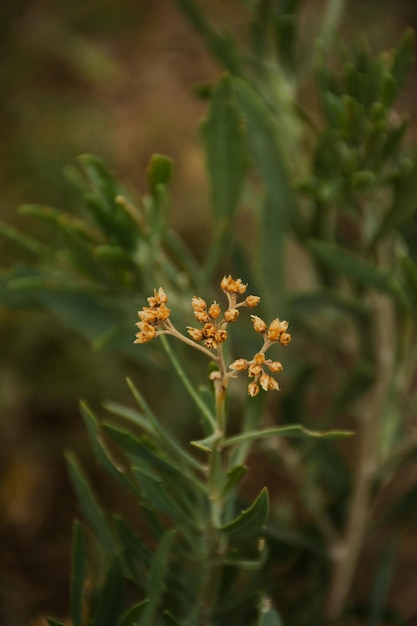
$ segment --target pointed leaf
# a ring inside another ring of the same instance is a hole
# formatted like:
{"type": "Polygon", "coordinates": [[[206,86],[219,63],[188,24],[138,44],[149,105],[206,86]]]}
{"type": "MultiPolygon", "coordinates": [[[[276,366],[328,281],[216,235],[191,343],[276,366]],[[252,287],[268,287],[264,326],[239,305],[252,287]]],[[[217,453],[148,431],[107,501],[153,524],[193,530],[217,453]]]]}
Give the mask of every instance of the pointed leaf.
{"type": "Polygon", "coordinates": [[[402,302],[402,293],[398,282],[392,274],[376,268],[370,263],[356,256],[337,245],[317,240],[310,240],[308,244],[310,249],[314,254],[319,259],[334,270],[356,280],[365,286],[374,288],[380,291],[386,292],[396,296],[402,302]]]}
{"type": "Polygon", "coordinates": [[[141,626],[151,626],[155,621],[156,616],[163,599],[166,583],[166,579],[169,572],[169,560],[173,542],[176,534],[176,530],[170,530],[163,538],[153,559],[148,584],[148,595],[149,601],[144,610],[141,620],[141,626]]]}
{"type": "Polygon", "coordinates": [[[104,582],[95,598],[94,623],[101,626],[115,626],[118,622],[121,616],[123,609],[124,582],[122,569],[119,559],[115,557],[108,571],[104,582]]]}
{"type": "Polygon", "coordinates": [[[316,438],[324,438],[328,439],[349,437],[355,434],[354,432],[350,431],[334,430],[321,432],[308,429],[298,424],[280,427],[275,427],[253,431],[249,431],[245,433],[228,438],[224,443],[225,447],[234,445],[249,441],[253,441],[274,436],[280,436],[290,438],[307,438],[311,437],[316,438]]]}
{"type": "Polygon", "coordinates": [[[50,626],[67,626],[67,625],[59,621],[49,617],[48,619],[47,617],[47,621],[49,625],[50,626]]]}
{"type": "Polygon", "coordinates": [[[206,149],[207,166],[210,177],[212,201],[215,219],[230,222],[233,218],[239,201],[246,161],[245,138],[242,123],[231,86],[230,78],[226,76],[221,79],[213,93],[211,105],[208,116],[202,126],[202,133],[206,149]]]}
{"type": "Polygon", "coordinates": [[[70,594],[71,602],[71,619],[74,626],[83,626],[83,605],[84,585],[86,574],[86,562],[85,545],[82,527],[80,523],[75,520],[73,527],[72,556],[71,579],[71,590],[70,594]]]}
{"type": "Polygon", "coordinates": [[[239,538],[251,536],[262,532],[266,524],[269,514],[269,497],[267,488],[265,487],[258,496],[249,508],[241,512],[241,514],[228,524],[220,528],[221,531],[230,536],[239,538]]]}
{"type": "Polygon", "coordinates": [[[237,465],[227,471],[227,479],[222,491],[222,497],[227,496],[239,483],[248,471],[248,467],[243,465],[237,465]]]}
{"type": "Polygon", "coordinates": [[[143,609],[148,603],[150,601],[147,599],[143,601],[138,603],[137,603],[130,608],[122,617],[118,626],[135,626],[138,622],[138,620],[143,609]]]}
{"type": "Polygon", "coordinates": [[[93,412],[86,403],[81,402],[80,407],[83,418],[86,425],[92,447],[95,455],[98,461],[113,477],[130,490],[134,492],[133,488],[125,473],[124,469],[119,465],[106,447],[103,441],[98,422],[93,412]]]}
{"type": "Polygon", "coordinates": [[[80,508],[92,526],[96,536],[100,543],[108,550],[112,550],[114,546],[113,536],[105,515],[99,504],[87,479],[75,457],[71,453],[67,453],[67,460],[70,479],[78,497],[80,508]]]}

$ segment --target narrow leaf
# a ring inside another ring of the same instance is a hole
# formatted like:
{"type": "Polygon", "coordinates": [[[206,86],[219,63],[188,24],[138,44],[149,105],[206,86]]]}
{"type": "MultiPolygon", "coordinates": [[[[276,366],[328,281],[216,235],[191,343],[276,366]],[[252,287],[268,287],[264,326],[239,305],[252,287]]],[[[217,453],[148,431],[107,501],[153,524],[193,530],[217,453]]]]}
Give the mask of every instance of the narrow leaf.
{"type": "Polygon", "coordinates": [[[71,583],[70,601],[71,603],[71,619],[74,626],[83,626],[83,603],[84,583],[86,575],[86,562],[85,545],[82,527],[80,523],[75,520],[73,527],[72,554],[71,583]]]}
{"type": "Polygon", "coordinates": [[[239,199],[246,162],[245,137],[241,118],[232,91],[230,78],[226,75],[220,81],[213,93],[210,110],[208,116],[202,125],[202,133],[206,150],[207,167],[210,177],[212,201],[215,220],[224,219],[229,222],[233,219],[239,199]]]}
{"type": "Polygon", "coordinates": [[[108,550],[113,549],[114,545],[113,535],[107,522],[105,515],[98,502],[87,479],[75,457],[71,453],[67,453],[67,460],[70,478],[79,500],[80,508],[92,526],[96,536],[100,543],[108,550]]]}
{"type": "Polygon", "coordinates": [[[166,578],[169,571],[169,559],[174,539],[176,534],[176,530],[170,530],[163,538],[154,557],[152,564],[147,588],[149,601],[144,610],[141,620],[141,626],[151,626],[154,622],[159,608],[162,602],[166,583],[166,578]]]}
{"type": "Polygon", "coordinates": [[[264,529],[269,515],[269,497],[267,488],[265,486],[249,508],[241,512],[241,514],[228,524],[220,528],[221,531],[230,536],[242,538],[258,534],[264,529]]]}
{"type": "Polygon", "coordinates": [[[119,622],[123,609],[123,592],[124,582],[122,569],[119,559],[115,557],[107,573],[104,583],[100,589],[98,594],[95,599],[94,624],[102,626],[114,626],[119,622]]]}
{"type": "Polygon", "coordinates": [[[228,438],[224,443],[225,447],[239,444],[248,441],[254,441],[275,436],[278,436],[290,438],[307,438],[311,437],[316,438],[324,438],[328,439],[349,437],[355,434],[354,432],[350,431],[336,430],[320,432],[311,430],[304,427],[301,425],[297,424],[287,426],[270,428],[248,432],[228,438]]]}
{"type": "Polygon", "coordinates": [[[334,270],[356,280],[365,286],[372,287],[380,291],[386,292],[401,298],[401,290],[398,282],[392,274],[378,269],[371,264],[336,245],[327,242],[316,240],[310,240],[308,244],[310,249],[316,257],[334,270]]]}

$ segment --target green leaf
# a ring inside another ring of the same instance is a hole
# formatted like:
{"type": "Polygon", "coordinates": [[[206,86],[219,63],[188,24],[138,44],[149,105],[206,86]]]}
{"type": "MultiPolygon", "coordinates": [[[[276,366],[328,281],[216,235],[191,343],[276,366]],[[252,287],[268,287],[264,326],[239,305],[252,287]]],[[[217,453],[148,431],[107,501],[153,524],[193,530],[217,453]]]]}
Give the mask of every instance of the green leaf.
{"type": "Polygon", "coordinates": [[[26,235],[9,225],[0,221],[0,234],[15,242],[20,246],[25,249],[42,258],[49,260],[53,257],[54,253],[52,249],[45,246],[34,239],[26,235]]]}
{"type": "Polygon", "coordinates": [[[106,447],[101,434],[98,422],[93,412],[86,403],[82,402],[80,404],[81,412],[85,422],[93,451],[99,463],[117,480],[131,491],[136,493],[126,475],[124,470],[116,461],[112,456],[110,452],[106,447]]]}
{"type": "Polygon", "coordinates": [[[227,478],[221,494],[223,498],[228,495],[239,483],[248,471],[248,467],[243,465],[237,465],[226,472],[227,478]]]}
{"type": "Polygon", "coordinates": [[[411,302],[412,310],[415,312],[417,308],[417,265],[410,256],[404,254],[400,259],[401,268],[406,288],[406,293],[411,302]]]}
{"type": "Polygon", "coordinates": [[[99,504],[87,479],[75,457],[70,453],[66,454],[70,478],[79,501],[80,508],[92,526],[98,540],[106,550],[114,550],[114,539],[110,527],[107,522],[105,515],[99,504]]]}
{"type": "Polygon", "coordinates": [[[259,430],[245,432],[245,433],[231,437],[225,440],[224,447],[233,446],[248,441],[254,441],[275,436],[291,438],[307,438],[311,437],[316,438],[323,438],[328,439],[349,437],[355,434],[355,433],[351,431],[335,430],[322,432],[310,430],[298,424],[280,427],[275,427],[259,430]]]}
{"type": "MultiPolygon", "coordinates": [[[[128,377],[127,381],[128,385],[132,392],[136,401],[148,419],[155,435],[166,447],[178,457],[194,468],[203,471],[201,465],[195,459],[182,449],[182,448],[175,440],[173,436],[165,432],[160,423],[133,382],[128,377]]],[[[164,339],[163,335],[160,339],[164,339]]]]}
{"type": "Polygon", "coordinates": [[[144,610],[141,620],[141,626],[151,626],[155,621],[156,616],[163,599],[166,583],[166,579],[169,572],[169,560],[173,542],[176,534],[176,530],[171,530],[165,535],[160,543],[152,563],[147,588],[149,601],[144,610]]]}
{"type": "Polygon", "coordinates": [[[175,0],[176,3],[202,38],[209,51],[217,60],[221,62],[226,69],[233,74],[239,74],[241,70],[238,50],[234,39],[225,35],[219,35],[210,24],[196,2],[193,0],[175,0]]]}
{"type": "Polygon", "coordinates": [[[182,509],[178,506],[178,499],[175,498],[170,490],[166,488],[161,479],[150,471],[139,467],[131,468],[140,486],[144,498],[148,506],[152,509],[159,511],[171,519],[185,531],[194,521],[190,519],[189,512],[182,509]]]}
{"type": "Polygon", "coordinates": [[[138,603],[137,603],[130,608],[122,617],[118,626],[135,626],[144,607],[148,604],[149,600],[147,599],[143,601],[138,603]]]}
{"type": "Polygon", "coordinates": [[[393,576],[396,558],[398,553],[399,543],[399,537],[395,534],[382,549],[382,553],[378,561],[377,569],[370,603],[368,626],[379,626],[384,623],[384,611],[388,603],[388,596],[393,576]]]}
{"type": "Polygon", "coordinates": [[[393,60],[391,69],[392,75],[397,84],[397,90],[402,87],[405,81],[414,60],[414,55],[415,33],[413,29],[409,28],[405,33],[400,43],[394,52],[393,60]]]}
{"type": "Polygon", "coordinates": [[[266,198],[261,219],[261,237],[258,248],[259,252],[259,282],[262,292],[267,299],[268,313],[273,316],[283,307],[283,296],[285,271],[284,266],[284,241],[290,222],[295,222],[298,210],[295,197],[290,182],[290,176],[279,141],[280,130],[270,110],[262,99],[249,84],[240,79],[235,79],[234,86],[237,99],[247,123],[250,151],[266,185],[266,198]]]}
{"type": "Polygon", "coordinates": [[[202,398],[195,386],[186,373],[175,354],[171,348],[168,340],[165,335],[161,335],[160,339],[165,350],[177,374],[196,406],[200,411],[208,427],[211,429],[216,426],[216,422],[215,417],[207,405],[202,398]]]}
{"type": "Polygon", "coordinates": [[[405,224],[415,213],[417,209],[417,151],[415,151],[412,160],[412,165],[406,176],[403,177],[395,191],[395,195],[391,207],[387,212],[381,222],[372,242],[374,248],[380,240],[394,230],[405,224]]]}
{"type": "Polygon", "coordinates": [[[121,616],[123,609],[124,583],[122,568],[119,559],[115,558],[111,564],[106,576],[104,583],[94,599],[94,614],[93,623],[102,626],[115,626],[118,622],[121,616]]]}
{"type": "Polygon", "coordinates": [[[47,617],[47,621],[49,625],[50,626],[67,626],[67,625],[54,619],[49,617],[48,619],[47,617]]]}
{"type": "Polygon", "coordinates": [[[72,556],[71,581],[71,590],[70,594],[71,600],[71,619],[74,626],[83,626],[83,605],[84,585],[86,574],[86,560],[85,545],[82,527],[80,523],[75,521],[73,525],[72,556]]]}
{"type": "Polygon", "coordinates": [[[262,532],[266,524],[269,514],[269,497],[267,488],[265,486],[249,508],[243,511],[231,522],[226,525],[221,527],[220,530],[229,536],[240,538],[251,536],[262,532]]]}
{"type": "Polygon", "coordinates": [[[209,436],[201,440],[195,440],[190,442],[193,446],[205,452],[212,453],[214,447],[221,437],[221,433],[216,432],[209,436]]]}
{"type": "Polygon", "coordinates": [[[367,287],[372,287],[378,290],[397,296],[398,299],[402,300],[402,295],[399,283],[392,274],[378,269],[371,264],[347,251],[339,246],[322,241],[316,240],[309,240],[308,245],[310,249],[317,258],[331,268],[336,271],[358,281],[361,284],[367,287]]]}
{"type": "Polygon", "coordinates": [[[223,76],[213,93],[211,105],[208,116],[202,125],[202,134],[206,149],[207,166],[210,177],[213,209],[216,222],[222,219],[230,223],[235,214],[240,195],[246,162],[245,137],[241,118],[236,104],[229,76],[223,76]]]}
{"type": "Polygon", "coordinates": [[[179,622],[173,617],[171,613],[167,611],[163,611],[163,615],[162,616],[165,626],[181,626],[180,622],[179,622]]]}

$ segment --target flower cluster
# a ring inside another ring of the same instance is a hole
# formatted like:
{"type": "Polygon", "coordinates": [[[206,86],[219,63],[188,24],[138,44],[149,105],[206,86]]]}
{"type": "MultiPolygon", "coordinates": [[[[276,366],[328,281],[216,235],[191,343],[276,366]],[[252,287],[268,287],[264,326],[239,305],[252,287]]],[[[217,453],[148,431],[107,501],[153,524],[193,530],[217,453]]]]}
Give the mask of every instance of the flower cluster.
{"type": "Polygon", "coordinates": [[[171,311],[167,306],[167,296],[161,287],[158,291],[154,288],[154,296],[148,297],[147,299],[150,306],[148,307],[144,307],[137,313],[141,321],[136,323],[136,324],[140,331],[136,333],[136,338],[134,342],[140,344],[147,343],[155,337],[159,328],[164,328],[168,320],[171,311]]]}
{"type": "Polygon", "coordinates": [[[218,370],[214,375],[225,388],[229,379],[239,372],[246,371],[251,381],[248,385],[248,394],[253,397],[257,395],[261,388],[266,391],[280,388],[278,382],[269,374],[280,372],[283,368],[280,362],[265,358],[265,353],[274,344],[288,345],[292,338],[288,331],[288,322],[275,319],[268,326],[263,319],[255,315],[251,316],[254,330],[263,336],[263,346],[251,360],[241,358],[234,361],[228,368],[232,371],[227,371],[222,345],[228,338],[227,324],[236,322],[239,317],[241,307],[255,308],[261,300],[258,296],[251,295],[244,297],[248,286],[239,279],[234,279],[230,275],[224,277],[220,284],[229,304],[223,313],[219,304],[215,300],[209,307],[205,300],[198,296],[193,296],[191,303],[196,321],[202,324],[202,328],[187,327],[188,337],[176,329],[169,318],[171,312],[167,305],[167,296],[162,288],[154,289],[154,295],[147,298],[149,306],[143,308],[138,313],[140,321],[135,324],[139,328],[134,343],[142,344],[147,343],[160,334],[166,333],[174,336],[204,353],[218,363],[218,370]]]}
{"type": "Polygon", "coordinates": [[[205,347],[209,349],[217,349],[218,345],[225,342],[228,336],[226,328],[228,323],[236,322],[239,316],[239,312],[238,308],[243,306],[250,307],[256,306],[261,299],[257,296],[248,296],[243,300],[238,303],[238,296],[246,293],[247,285],[243,284],[241,279],[234,280],[230,275],[224,277],[221,282],[221,287],[228,299],[228,307],[222,316],[221,306],[215,301],[209,307],[203,298],[196,296],[192,297],[192,306],[196,320],[204,325],[202,328],[187,327],[187,331],[194,341],[199,342],[204,342],[205,347]]]}
{"type": "Polygon", "coordinates": [[[264,366],[268,368],[270,372],[275,373],[282,371],[283,367],[279,361],[274,361],[265,358],[265,353],[272,344],[279,343],[285,346],[291,341],[291,336],[288,332],[288,321],[281,321],[277,318],[273,320],[269,326],[258,316],[252,315],[251,318],[255,331],[263,335],[264,344],[260,352],[254,355],[253,360],[239,359],[233,362],[229,367],[234,371],[247,371],[249,378],[254,378],[248,385],[248,394],[253,397],[257,395],[261,388],[266,391],[275,389],[279,391],[279,386],[277,381],[265,371],[264,366]]]}

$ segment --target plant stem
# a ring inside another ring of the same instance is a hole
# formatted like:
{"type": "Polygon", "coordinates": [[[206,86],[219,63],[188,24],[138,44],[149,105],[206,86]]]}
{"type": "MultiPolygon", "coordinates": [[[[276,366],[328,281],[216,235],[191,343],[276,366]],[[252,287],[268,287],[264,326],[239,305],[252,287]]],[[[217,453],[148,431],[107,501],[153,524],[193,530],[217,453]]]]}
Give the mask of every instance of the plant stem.
{"type": "Polygon", "coordinates": [[[335,620],[340,616],[346,604],[366,534],[371,504],[372,482],[377,465],[379,424],[383,417],[386,395],[392,380],[394,364],[394,352],[393,339],[395,335],[394,309],[388,298],[378,294],[372,294],[370,301],[373,317],[376,351],[376,381],[367,398],[366,406],[362,406],[362,426],[357,475],[346,526],[343,538],[333,544],[331,556],[333,560],[333,572],[326,610],[328,620],[335,620]]]}

